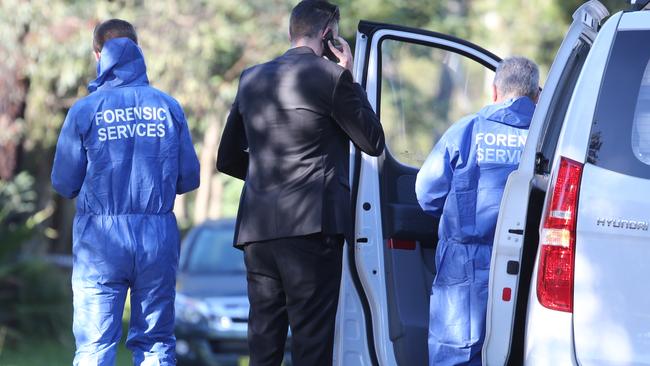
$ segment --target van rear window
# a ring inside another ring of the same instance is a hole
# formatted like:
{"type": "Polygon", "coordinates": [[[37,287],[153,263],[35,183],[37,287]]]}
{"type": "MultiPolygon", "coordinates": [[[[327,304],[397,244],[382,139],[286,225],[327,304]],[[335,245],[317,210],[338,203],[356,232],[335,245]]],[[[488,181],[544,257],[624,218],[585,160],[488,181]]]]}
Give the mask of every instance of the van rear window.
{"type": "Polygon", "coordinates": [[[632,147],[636,157],[644,163],[650,165],[650,62],[647,63],[638,96],[633,122],[632,131],[632,147]]]}
{"type": "Polygon", "coordinates": [[[650,47],[645,46],[650,39],[650,31],[621,31],[617,34],[605,72],[591,133],[588,161],[598,166],[627,175],[650,179],[650,47]]]}

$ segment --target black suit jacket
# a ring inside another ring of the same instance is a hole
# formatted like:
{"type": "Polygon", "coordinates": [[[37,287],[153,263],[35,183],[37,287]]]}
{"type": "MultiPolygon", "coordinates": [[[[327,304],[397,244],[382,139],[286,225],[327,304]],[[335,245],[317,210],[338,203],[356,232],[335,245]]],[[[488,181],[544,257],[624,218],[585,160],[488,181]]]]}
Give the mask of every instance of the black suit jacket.
{"type": "Polygon", "coordinates": [[[238,92],[225,126],[218,153],[217,170],[245,181],[239,208],[235,238],[235,245],[281,238],[299,236],[322,232],[328,234],[346,234],[350,228],[352,220],[350,201],[349,170],[349,140],[368,155],[379,156],[384,150],[384,134],[378,119],[368,102],[365,92],[359,84],[354,83],[351,73],[338,65],[316,55],[308,46],[291,49],[277,59],[245,70],[241,76],[238,92]]]}

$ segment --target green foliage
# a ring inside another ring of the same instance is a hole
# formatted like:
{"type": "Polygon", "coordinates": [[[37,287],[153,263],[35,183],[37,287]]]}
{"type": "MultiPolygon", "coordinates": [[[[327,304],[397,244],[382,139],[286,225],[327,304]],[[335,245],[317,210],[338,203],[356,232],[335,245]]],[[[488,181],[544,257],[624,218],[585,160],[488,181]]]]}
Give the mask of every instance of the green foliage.
{"type": "Polygon", "coordinates": [[[475,113],[489,102],[489,87],[486,83],[494,74],[475,61],[445,50],[433,49],[419,45],[387,40],[382,45],[382,60],[381,81],[382,95],[380,109],[380,116],[391,153],[401,162],[417,167],[421,166],[433,147],[433,145],[454,122],[467,115],[475,113]]]}
{"type": "Polygon", "coordinates": [[[223,203],[222,212],[224,217],[236,217],[239,203],[240,194],[243,187],[243,181],[234,178],[222,176],[221,174],[220,179],[223,179],[224,188],[223,195],[223,203]]]}
{"type": "Polygon", "coordinates": [[[69,316],[70,293],[67,276],[49,265],[36,259],[21,260],[20,251],[22,245],[34,235],[39,224],[46,217],[45,213],[35,213],[37,196],[33,188],[34,180],[28,173],[22,172],[15,177],[13,181],[0,181],[0,331],[12,339],[20,338],[26,334],[47,334],[56,336],[60,335],[69,316]]]}
{"type": "Polygon", "coordinates": [[[9,327],[17,340],[27,335],[32,334],[50,335],[56,338],[61,337],[63,333],[69,332],[69,327],[71,316],[71,300],[68,275],[48,264],[38,260],[31,260],[14,263],[0,263],[0,270],[4,273],[0,273],[0,328],[9,327]]]}
{"type": "Polygon", "coordinates": [[[26,172],[21,172],[11,181],[0,180],[0,262],[8,255],[16,250],[21,243],[29,238],[33,233],[35,225],[27,220],[35,213],[37,195],[33,189],[34,183],[34,179],[26,172]]]}

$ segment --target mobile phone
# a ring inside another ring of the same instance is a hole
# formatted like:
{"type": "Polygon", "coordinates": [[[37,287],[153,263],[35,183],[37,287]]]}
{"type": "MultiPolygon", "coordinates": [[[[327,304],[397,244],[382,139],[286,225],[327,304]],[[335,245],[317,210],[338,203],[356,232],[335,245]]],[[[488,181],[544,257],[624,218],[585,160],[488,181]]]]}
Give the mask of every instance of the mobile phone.
{"type": "Polygon", "coordinates": [[[339,42],[333,38],[332,30],[330,28],[325,34],[322,39],[323,43],[323,56],[336,63],[339,63],[340,61],[334,54],[331,50],[327,41],[331,41],[334,46],[339,50],[342,51],[342,48],[339,42]]]}

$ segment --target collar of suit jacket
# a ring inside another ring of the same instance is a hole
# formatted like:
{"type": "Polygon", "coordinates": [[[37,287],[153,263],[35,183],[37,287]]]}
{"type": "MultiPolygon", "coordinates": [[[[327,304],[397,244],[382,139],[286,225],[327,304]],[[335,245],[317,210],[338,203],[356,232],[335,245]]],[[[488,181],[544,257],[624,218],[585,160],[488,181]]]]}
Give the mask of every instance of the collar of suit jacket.
{"type": "Polygon", "coordinates": [[[297,47],[289,49],[285,54],[285,55],[302,54],[311,54],[315,55],[315,53],[312,48],[311,48],[307,46],[299,46],[301,47],[297,47]]]}

